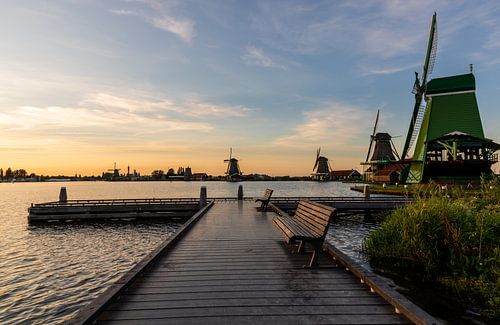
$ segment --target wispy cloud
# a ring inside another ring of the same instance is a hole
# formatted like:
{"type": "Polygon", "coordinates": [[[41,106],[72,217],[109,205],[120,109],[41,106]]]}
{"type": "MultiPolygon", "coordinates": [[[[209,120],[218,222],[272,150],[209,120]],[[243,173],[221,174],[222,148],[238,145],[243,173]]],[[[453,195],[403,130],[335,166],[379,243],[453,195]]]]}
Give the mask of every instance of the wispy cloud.
{"type": "Polygon", "coordinates": [[[162,99],[147,97],[135,97],[133,98],[118,96],[106,93],[96,93],[90,95],[80,103],[83,105],[95,105],[104,108],[123,110],[131,113],[144,114],[160,116],[170,113],[175,113],[180,116],[198,118],[204,118],[215,117],[219,118],[242,117],[246,116],[255,110],[239,105],[234,106],[226,105],[221,105],[189,98],[184,100],[178,101],[170,99],[162,99]]]}
{"type": "Polygon", "coordinates": [[[115,9],[110,11],[114,14],[121,16],[134,16],[142,18],[148,23],[157,28],[173,34],[179,37],[184,41],[190,44],[195,36],[195,32],[194,28],[195,24],[193,20],[189,18],[175,17],[172,3],[168,3],[152,0],[143,0],[141,1],[131,1],[145,4],[143,8],[135,9],[115,9]]]}
{"type": "Polygon", "coordinates": [[[250,65],[259,66],[269,68],[274,68],[278,69],[287,70],[286,66],[276,62],[264,53],[263,49],[252,46],[248,46],[245,53],[242,57],[245,64],[250,65]]]}
{"type": "Polygon", "coordinates": [[[423,64],[423,62],[421,63],[415,63],[398,66],[384,67],[374,67],[360,66],[361,74],[362,76],[375,75],[387,75],[409,70],[409,69],[413,69],[418,68],[423,64]]]}
{"type": "Polygon", "coordinates": [[[303,121],[291,130],[291,134],[280,137],[275,140],[275,144],[290,147],[304,147],[326,143],[332,144],[337,148],[348,145],[353,145],[368,130],[373,117],[370,111],[354,106],[338,103],[330,103],[320,108],[303,113],[303,121]]]}

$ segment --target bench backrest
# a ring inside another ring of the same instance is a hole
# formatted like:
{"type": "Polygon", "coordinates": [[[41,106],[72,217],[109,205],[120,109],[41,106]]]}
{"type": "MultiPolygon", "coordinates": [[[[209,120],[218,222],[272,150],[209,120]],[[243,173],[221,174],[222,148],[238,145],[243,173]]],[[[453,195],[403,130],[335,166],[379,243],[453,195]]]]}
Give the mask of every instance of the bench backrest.
{"type": "Polygon", "coordinates": [[[298,205],[297,209],[293,217],[297,222],[299,222],[307,228],[318,235],[318,237],[323,237],[326,235],[331,220],[334,216],[336,212],[336,208],[310,201],[301,200],[298,205]]]}
{"type": "Polygon", "coordinates": [[[273,192],[273,190],[271,189],[266,189],[263,197],[265,200],[269,200],[273,192]]]}

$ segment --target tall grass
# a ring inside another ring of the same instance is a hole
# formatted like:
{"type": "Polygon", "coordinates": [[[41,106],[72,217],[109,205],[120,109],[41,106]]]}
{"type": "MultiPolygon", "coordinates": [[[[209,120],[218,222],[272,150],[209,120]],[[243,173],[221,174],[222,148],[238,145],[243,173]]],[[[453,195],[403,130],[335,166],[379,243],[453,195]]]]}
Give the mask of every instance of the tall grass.
{"type": "Polygon", "coordinates": [[[410,272],[417,278],[429,283],[439,284],[460,300],[466,308],[471,309],[494,318],[500,317],[500,180],[496,179],[488,183],[483,183],[479,197],[466,197],[459,189],[439,190],[419,196],[415,203],[393,212],[379,229],[375,231],[365,240],[364,249],[374,267],[389,269],[401,272],[410,272]]]}

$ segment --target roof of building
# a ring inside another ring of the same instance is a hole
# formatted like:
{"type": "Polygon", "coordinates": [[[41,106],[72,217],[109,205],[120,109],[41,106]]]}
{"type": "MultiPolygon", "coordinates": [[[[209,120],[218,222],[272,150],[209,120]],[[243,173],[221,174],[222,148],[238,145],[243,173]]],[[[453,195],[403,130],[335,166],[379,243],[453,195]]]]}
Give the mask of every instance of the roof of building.
{"type": "Polygon", "coordinates": [[[360,173],[356,170],[352,169],[350,170],[334,170],[330,171],[330,175],[332,176],[347,177],[354,173],[360,173]]]}
{"type": "Polygon", "coordinates": [[[433,79],[427,83],[427,87],[426,92],[427,95],[444,93],[464,91],[471,90],[475,90],[475,79],[473,73],[467,74],[433,79]]]}

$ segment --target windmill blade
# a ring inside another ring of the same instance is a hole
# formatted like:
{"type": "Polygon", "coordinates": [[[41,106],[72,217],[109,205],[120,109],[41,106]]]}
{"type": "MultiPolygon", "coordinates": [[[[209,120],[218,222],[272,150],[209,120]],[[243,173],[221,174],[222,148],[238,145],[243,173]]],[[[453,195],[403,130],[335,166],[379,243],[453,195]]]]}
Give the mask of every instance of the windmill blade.
{"type": "Polygon", "coordinates": [[[405,142],[401,156],[402,159],[405,159],[408,152],[409,147],[412,136],[419,111],[421,102],[422,102],[422,96],[418,94],[417,94],[412,116],[410,123],[410,124],[405,142]]]}
{"type": "Polygon", "coordinates": [[[425,87],[428,74],[432,71],[434,62],[432,62],[432,66],[430,62],[435,60],[437,49],[437,38],[436,17],[436,12],[434,12],[431,22],[429,37],[425,59],[423,69],[421,87],[425,87]]]}
{"type": "Polygon", "coordinates": [[[320,148],[317,149],[316,160],[313,168],[313,172],[315,170],[318,164],[320,153],[320,148]]]}
{"type": "Polygon", "coordinates": [[[393,153],[396,156],[397,160],[401,160],[401,159],[392,140],[391,138],[390,142],[392,147],[393,153]]]}
{"type": "Polygon", "coordinates": [[[371,151],[374,138],[375,137],[371,136],[369,147],[365,161],[366,162],[368,162],[370,153],[371,151]]]}
{"type": "Polygon", "coordinates": [[[428,75],[432,70],[436,55],[437,51],[437,34],[436,13],[435,11],[431,21],[429,37],[425,59],[423,68],[422,79],[421,84],[418,79],[418,74],[416,74],[416,79],[414,88],[415,98],[415,103],[407,135],[401,156],[402,159],[405,159],[409,149],[411,140],[413,135],[416,122],[419,114],[421,102],[425,95],[426,85],[428,75]]]}
{"type": "Polygon", "coordinates": [[[379,117],[380,109],[378,109],[377,112],[376,118],[372,134],[370,138],[370,143],[369,147],[365,161],[365,162],[369,162],[368,161],[372,146],[375,136],[378,123],[379,117]]]}

